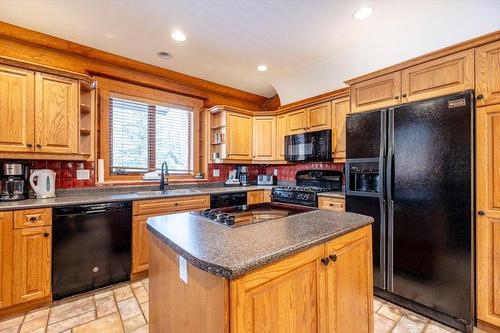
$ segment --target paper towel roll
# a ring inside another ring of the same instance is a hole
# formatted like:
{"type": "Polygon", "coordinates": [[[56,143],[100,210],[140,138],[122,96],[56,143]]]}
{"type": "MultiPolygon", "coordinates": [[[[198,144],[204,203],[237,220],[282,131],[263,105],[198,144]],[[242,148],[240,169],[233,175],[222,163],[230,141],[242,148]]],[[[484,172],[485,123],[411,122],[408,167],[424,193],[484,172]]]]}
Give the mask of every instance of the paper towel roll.
{"type": "Polygon", "coordinates": [[[100,182],[100,183],[104,182],[104,160],[102,159],[98,159],[98,168],[97,172],[98,176],[98,182],[100,182]]]}

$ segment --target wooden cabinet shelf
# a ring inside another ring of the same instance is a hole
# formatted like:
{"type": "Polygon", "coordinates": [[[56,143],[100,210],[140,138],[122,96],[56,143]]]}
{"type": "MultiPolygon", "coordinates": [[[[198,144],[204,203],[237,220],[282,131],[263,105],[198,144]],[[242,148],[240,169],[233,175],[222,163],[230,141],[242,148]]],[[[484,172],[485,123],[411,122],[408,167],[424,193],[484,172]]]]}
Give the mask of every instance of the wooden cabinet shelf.
{"type": "Polygon", "coordinates": [[[91,106],[86,104],[81,104],[80,107],[80,112],[83,113],[90,113],[91,111],[91,106]]]}

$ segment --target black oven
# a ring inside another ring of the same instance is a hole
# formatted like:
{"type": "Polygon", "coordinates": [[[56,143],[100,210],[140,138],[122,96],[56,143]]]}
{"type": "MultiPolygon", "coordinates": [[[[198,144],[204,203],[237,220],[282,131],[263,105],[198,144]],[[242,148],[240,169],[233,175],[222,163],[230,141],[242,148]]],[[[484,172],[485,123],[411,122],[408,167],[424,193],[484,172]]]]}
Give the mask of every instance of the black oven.
{"type": "Polygon", "coordinates": [[[299,161],[327,161],[332,159],[331,150],[331,130],[325,130],[285,136],[285,159],[288,161],[298,162],[299,161]]]}

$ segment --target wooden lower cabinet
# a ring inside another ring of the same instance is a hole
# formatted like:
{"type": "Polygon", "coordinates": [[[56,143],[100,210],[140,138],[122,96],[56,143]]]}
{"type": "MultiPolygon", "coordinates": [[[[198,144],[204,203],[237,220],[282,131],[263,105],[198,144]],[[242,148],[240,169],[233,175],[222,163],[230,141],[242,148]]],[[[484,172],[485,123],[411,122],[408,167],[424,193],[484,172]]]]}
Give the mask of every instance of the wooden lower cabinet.
{"type": "Polygon", "coordinates": [[[149,217],[183,212],[187,212],[206,209],[210,207],[210,197],[206,195],[192,196],[161,199],[134,201],[133,204],[132,234],[132,274],[136,274],[146,272],[149,268],[148,233],[146,224],[149,217]]]}
{"type": "Polygon", "coordinates": [[[13,248],[13,212],[0,212],[0,309],[10,306],[12,303],[12,272],[13,254],[12,256],[13,248]]]}
{"type": "Polygon", "coordinates": [[[258,190],[256,191],[251,191],[247,192],[247,204],[254,204],[261,203],[265,201],[264,196],[264,190],[258,190]]]}
{"type": "Polygon", "coordinates": [[[324,197],[319,197],[318,200],[318,208],[322,209],[338,211],[345,211],[345,200],[344,198],[324,197]]]}
{"type": "Polygon", "coordinates": [[[14,246],[13,287],[13,303],[17,304],[42,298],[51,296],[51,267],[52,229],[50,225],[43,227],[38,227],[18,229],[14,230],[14,246]]]}
{"type": "Polygon", "coordinates": [[[324,332],[333,332],[338,333],[349,332],[366,333],[373,332],[373,290],[372,255],[372,244],[371,229],[364,228],[341,237],[325,244],[325,251],[330,260],[326,270],[324,284],[327,291],[326,320],[329,328],[324,332]]]}
{"type": "Polygon", "coordinates": [[[271,201],[272,197],[271,199],[272,191],[270,190],[264,190],[264,202],[271,202],[272,200],[271,201]]]}
{"type": "Polygon", "coordinates": [[[320,320],[320,307],[326,302],[324,290],[319,289],[324,286],[321,281],[323,267],[320,260],[324,255],[324,246],[320,245],[269,266],[248,274],[239,279],[230,282],[230,296],[231,332],[288,332],[292,333],[313,332],[326,332],[326,322],[320,320]]]}
{"type": "Polygon", "coordinates": [[[371,226],[367,226],[338,238],[308,249],[279,261],[265,266],[233,280],[229,280],[201,270],[187,263],[188,283],[186,284],[179,279],[179,256],[155,236],[150,234],[151,258],[149,278],[151,291],[149,307],[150,315],[150,329],[155,332],[198,332],[203,327],[203,332],[260,333],[318,333],[373,332],[373,323],[372,304],[373,300],[371,238],[371,226]],[[335,257],[326,261],[329,256],[335,257]]]}
{"type": "Polygon", "coordinates": [[[476,267],[477,319],[482,322],[497,327],[500,332],[500,186],[500,174],[499,170],[500,160],[500,104],[490,106],[480,107],[476,109],[476,205],[477,209],[476,222],[476,253],[477,263],[476,267]]]}

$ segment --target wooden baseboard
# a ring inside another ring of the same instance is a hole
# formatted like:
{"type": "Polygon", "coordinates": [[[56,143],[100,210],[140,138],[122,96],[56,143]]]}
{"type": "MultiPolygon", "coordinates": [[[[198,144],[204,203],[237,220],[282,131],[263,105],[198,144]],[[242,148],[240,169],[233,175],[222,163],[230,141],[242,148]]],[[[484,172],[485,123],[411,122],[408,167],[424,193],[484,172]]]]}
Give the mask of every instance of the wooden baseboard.
{"type": "Polygon", "coordinates": [[[500,327],[495,326],[486,322],[479,320],[477,320],[477,327],[487,332],[492,333],[500,333],[500,327]]]}
{"type": "Polygon", "coordinates": [[[130,281],[134,281],[141,280],[148,277],[149,273],[150,272],[146,270],[146,271],[131,274],[130,279],[130,281]]]}
{"type": "Polygon", "coordinates": [[[45,298],[38,300],[33,301],[19,304],[5,308],[0,310],[0,321],[9,317],[13,317],[23,313],[52,303],[52,297],[50,296],[45,298]]]}

